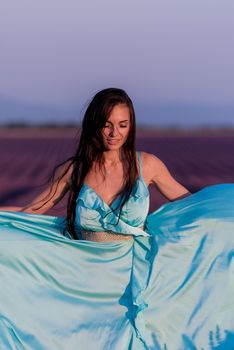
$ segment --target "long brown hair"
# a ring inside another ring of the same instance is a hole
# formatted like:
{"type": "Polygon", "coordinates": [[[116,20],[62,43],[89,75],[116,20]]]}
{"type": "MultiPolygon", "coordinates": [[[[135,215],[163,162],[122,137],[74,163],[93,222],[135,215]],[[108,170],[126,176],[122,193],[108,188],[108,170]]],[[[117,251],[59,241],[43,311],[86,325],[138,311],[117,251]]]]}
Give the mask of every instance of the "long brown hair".
{"type": "Polygon", "coordinates": [[[76,208],[76,201],[86,176],[90,170],[94,161],[98,164],[104,175],[104,162],[103,153],[106,149],[103,140],[102,131],[114,106],[120,104],[124,104],[129,108],[130,118],[130,127],[128,136],[126,142],[122,145],[120,156],[123,161],[124,179],[123,188],[116,196],[121,195],[119,217],[123,206],[131,194],[138,176],[138,171],[136,159],[136,149],[135,140],[136,130],[135,113],[132,101],[124,90],[117,88],[107,88],[95,94],[88,106],[84,115],[79,143],[75,155],[71,157],[64,162],[56,166],[51,177],[53,182],[56,169],[68,161],[69,164],[61,175],[59,180],[72,168],[70,180],[67,184],[63,192],[57,200],[55,204],[69,191],[67,207],[66,224],[66,228],[73,239],[78,239],[75,228],[76,208]]]}

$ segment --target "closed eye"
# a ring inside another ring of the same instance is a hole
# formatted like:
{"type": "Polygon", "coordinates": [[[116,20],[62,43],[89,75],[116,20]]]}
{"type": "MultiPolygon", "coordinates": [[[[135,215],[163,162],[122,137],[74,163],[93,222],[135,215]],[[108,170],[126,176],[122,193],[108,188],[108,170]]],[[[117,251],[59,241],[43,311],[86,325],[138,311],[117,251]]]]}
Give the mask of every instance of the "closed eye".
{"type": "MultiPolygon", "coordinates": [[[[122,128],[126,128],[128,125],[125,124],[124,126],[123,124],[119,126],[122,128]]],[[[103,127],[106,128],[111,127],[111,124],[107,124],[103,127]]]]}

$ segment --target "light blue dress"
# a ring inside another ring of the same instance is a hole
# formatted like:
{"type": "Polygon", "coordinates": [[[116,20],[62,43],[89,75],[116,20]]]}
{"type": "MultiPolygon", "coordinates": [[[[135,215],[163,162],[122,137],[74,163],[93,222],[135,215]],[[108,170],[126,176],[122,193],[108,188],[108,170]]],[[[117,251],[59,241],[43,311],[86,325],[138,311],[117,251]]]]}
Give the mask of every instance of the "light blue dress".
{"type": "MultiPolygon", "coordinates": [[[[80,229],[98,231],[110,230],[117,233],[132,234],[134,239],[108,242],[98,242],[82,240],[72,240],[68,233],[62,234],[65,224],[65,218],[52,216],[6,211],[0,211],[0,350],[181,350],[234,350],[234,184],[223,184],[208,186],[185,198],[162,205],[159,209],[149,215],[149,192],[141,174],[134,188],[133,194],[125,206],[119,221],[116,213],[111,212],[109,206],[85,183],[77,199],[76,227],[78,233],[80,229]]],[[[118,197],[111,205],[113,209],[118,202],[118,197]]]]}

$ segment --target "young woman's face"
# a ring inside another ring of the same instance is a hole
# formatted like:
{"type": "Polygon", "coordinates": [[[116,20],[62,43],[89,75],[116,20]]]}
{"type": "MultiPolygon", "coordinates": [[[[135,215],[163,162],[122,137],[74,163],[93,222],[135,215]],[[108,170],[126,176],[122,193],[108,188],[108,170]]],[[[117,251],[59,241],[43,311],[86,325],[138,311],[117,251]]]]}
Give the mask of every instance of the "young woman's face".
{"type": "Polygon", "coordinates": [[[116,150],[120,148],[124,144],[128,137],[130,126],[130,117],[129,108],[124,104],[119,104],[115,106],[114,106],[106,123],[102,131],[103,139],[105,145],[107,149],[112,150],[116,150]]]}

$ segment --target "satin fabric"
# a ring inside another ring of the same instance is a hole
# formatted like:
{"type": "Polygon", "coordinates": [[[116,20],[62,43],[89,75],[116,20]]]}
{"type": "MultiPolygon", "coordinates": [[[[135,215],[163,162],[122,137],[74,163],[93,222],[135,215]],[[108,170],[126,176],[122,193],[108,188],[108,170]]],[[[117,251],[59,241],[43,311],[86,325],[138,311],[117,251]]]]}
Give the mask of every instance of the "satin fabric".
{"type": "MultiPolygon", "coordinates": [[[[146,217],[144,231],[127,222],[120,221],[121,229],[125,228],[124,233],[133,232],[133,241],[98,242],[79,240],[72,240],[68,233],[62,234],[65,224],[65,219],[60,217],[5,211],[0,212],[0,349],[53,350],[93,349],[100,350],[211,350],[234,350],[234,184],[220,184],[207,187],[185,198],[165,204],[146,217]]],[[[106,228],[112,230],[116,227],[105,222],[106,228]]]]}
{"type": "Polygon", "coordinates": [[[149,210],[149,191],[142,175],[142,170],[141,155],[138,150],[137,154],[140,173],[129,199],[124,204],[120,215],[121,219],[120,224],[119,221],[118,215],[120,211],[121,197],[119,196],[109,205],[88,185],[84,182],[76,201],[76,232],[78,233],[78,237],[82,237],[79,232],[83,230],[99,232],[105,230],[113,230],[114,232],[134,234],[132,230],[136,231],[136,235],[145,235],[147,234],[138,230],[132,227],[143,227],[149,210]]]}

